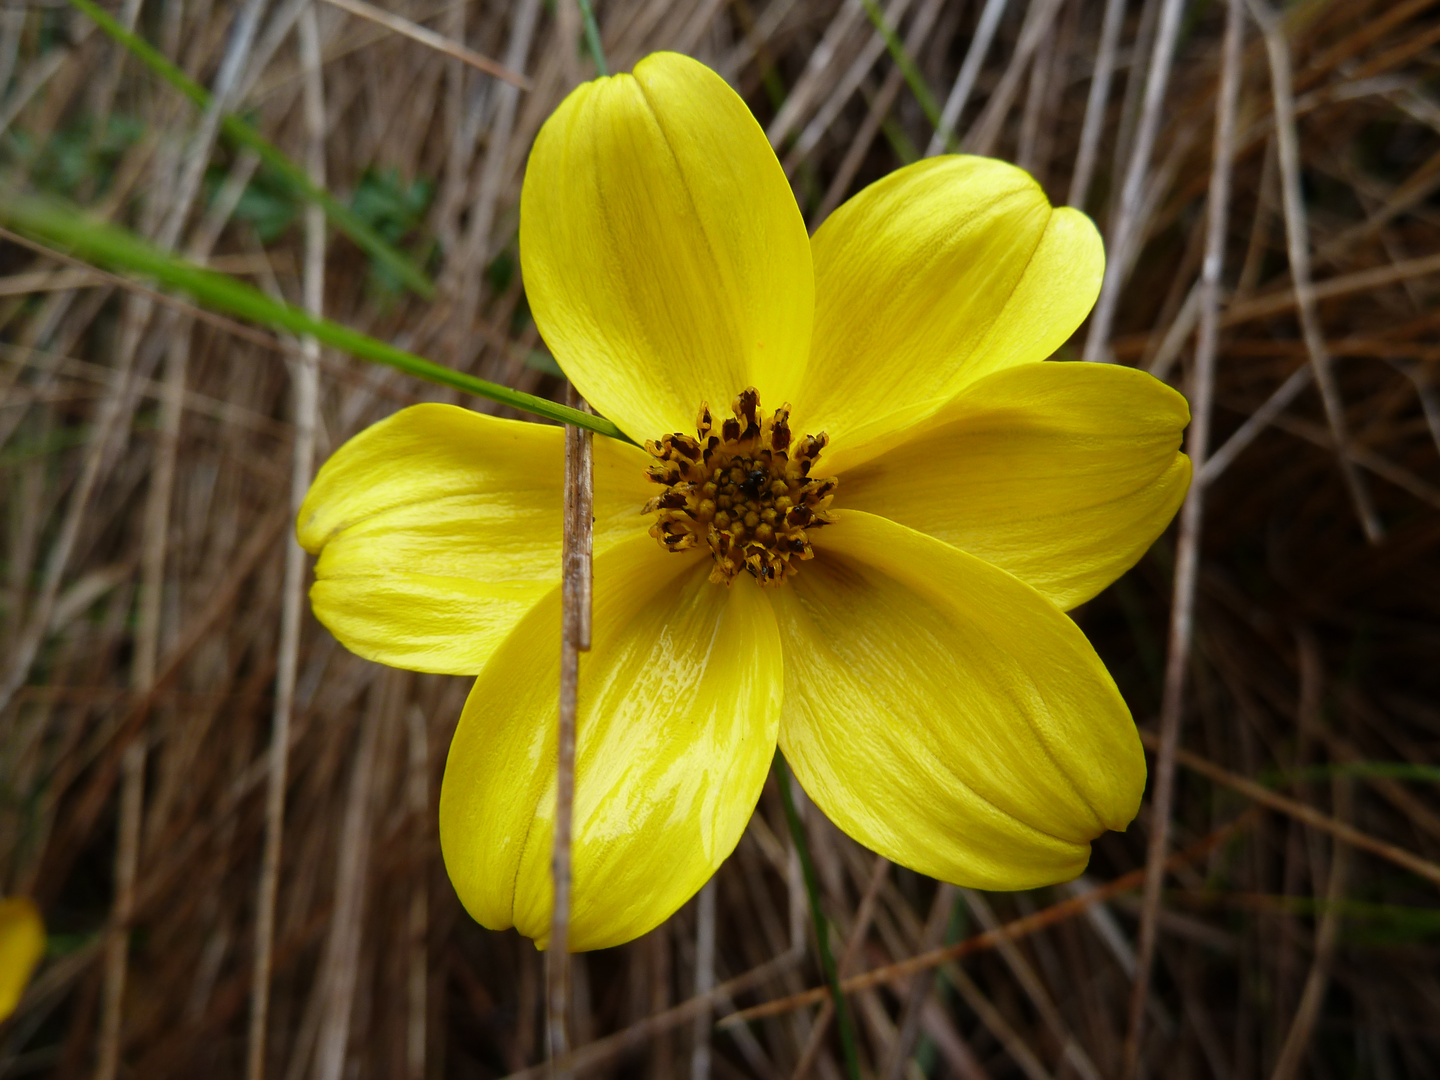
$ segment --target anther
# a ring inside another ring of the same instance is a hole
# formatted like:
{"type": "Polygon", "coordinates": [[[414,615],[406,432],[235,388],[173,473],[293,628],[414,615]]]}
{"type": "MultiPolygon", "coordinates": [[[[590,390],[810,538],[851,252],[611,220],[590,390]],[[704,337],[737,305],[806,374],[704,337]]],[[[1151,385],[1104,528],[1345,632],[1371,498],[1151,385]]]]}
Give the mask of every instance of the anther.
{"type": "Polygon", "coordinates": [[[829,507],[836,485],[832,478],[810,478],[811,470],[828,441],[826,434],[793,437],[788,424],[790,406],[784,405],[767,419],[760,410],[759,394],[748,387],[731,401],[734,417],[719,423],[719,435],[708,403],[702,404],[696,418],[697,439],[677,432],[646,443],[646,450],[661,463],[646,469],[651,480],[664,485],[667,490],[647,502],[643,510],[656,516],[650,532],[667,551],[685,551],[704,541],[715,559],[710,580],[728,585],[743,569],[763,585],[779,585],[796,572],[797,563],[814,557],[805,529],[833,522],[829,507]]]}

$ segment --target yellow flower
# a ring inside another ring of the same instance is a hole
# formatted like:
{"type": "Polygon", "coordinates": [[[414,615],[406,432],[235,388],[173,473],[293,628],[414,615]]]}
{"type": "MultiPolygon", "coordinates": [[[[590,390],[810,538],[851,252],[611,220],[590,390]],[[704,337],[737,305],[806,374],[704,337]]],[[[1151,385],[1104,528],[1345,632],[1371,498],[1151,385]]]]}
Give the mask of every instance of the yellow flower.
{"type": "MultiPolygon", "coordinates": [[[[810,797],[847,834],[899,863],[940,879],[988,889],[1028,888],[1071,878],[1085,868],[1092,838],[1133,819],[1146,769],[1132,718],[1107,672],[1065,610],[1090,598],[1134,563],[1169,522],[1188,486],[1189,462],[1178,450],[1188,411],[1182,397],[1147,375],[1117,366],[1046,362],[1091,309],[1103,271],[1102,243],[1082,213],[1053,207],[1027,173],[974,156],[927,159],[869,186],[809,237],[783,172],[749,110],[715,73],[677,54],[655,54],[626,74],[581,85],[543,126],[529,161],[521,202],[521,257],[527,296],[545,342],[584,397],[651,453],[618,441],[595,439],[594,651],[581,658],[571,943],[577,951],[623,943],[655,927],[691,896],[733,850],[755,806],[778,743],[810,797]]],[[[547,940],[554,789],[563,449],[561,429],[424,404],[401,412],[353,438],[322,468],[299,516],[300,542],[319,557],[312,599],[318,618],[359,655],[413,670],[478,675],[450,749],[439,810],[445,865],[463,903],[480,923],[547,940]]]]}
{"type": "Polygon", "coordinates": [[[39,911],[30,899],[22,896],[0,900],[0,1022],[6,1020],[15,1010],[45,950],[45,930],[39,911]]]}

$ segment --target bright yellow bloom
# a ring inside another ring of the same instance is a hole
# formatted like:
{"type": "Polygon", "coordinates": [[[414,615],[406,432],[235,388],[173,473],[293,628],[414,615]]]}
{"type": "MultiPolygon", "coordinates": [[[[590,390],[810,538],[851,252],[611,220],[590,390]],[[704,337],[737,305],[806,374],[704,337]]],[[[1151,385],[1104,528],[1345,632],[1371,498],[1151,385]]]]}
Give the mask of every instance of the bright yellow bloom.
{"type": "Polygon", "coordinates": [[[26,897],[14,897],[0,900],[0,1022],[4,1021],[14,1012],[36,968],[44,954],[46,937],[42,918],[34,903],[26,897]]]}
{"type": "MultiPolygon", "coordinates": [[[[655,54],[626,74],[581,85],[543,126],[529,161],[521,203],[521,256],[527,295],[545,342],[585,398],[650,450],[596,438],[594,651],[581,658],[571,945],[584,950],[626,942],[659,924],[698,889],[737,845],[779,744],[810,797],[851,837],[902,864],[943,880],[997,890],[1068,880],[1086,867],[1091,839],[1132,820],[1144,785],[1144,757],[1125,702],[1067,610],[1091,597],[1139,559],[1177,510],[1191,473],[1178,445],[1189,413],[1181,396],[1145,374],[1117,366],[1046,362],[1092,308],[1104,267],[1101,242],[1087,217],[1052,206],[1026,173],[995,160],[942,156],[900,170],[862,191],[810,238],[779,164],[746,106],[715,73],[680,55],[655,54]]],[[[381,662],[424,671],[478,674],[449,753],[440,807],[442,853],[460,899],[479,922],[546,941],[551,897],[563,453],[561,429],[422,404],[357,435],[323,467],[299,517],[300,542],[319,555],[312,598],[317,616],[353,651],[381,662]]]]}

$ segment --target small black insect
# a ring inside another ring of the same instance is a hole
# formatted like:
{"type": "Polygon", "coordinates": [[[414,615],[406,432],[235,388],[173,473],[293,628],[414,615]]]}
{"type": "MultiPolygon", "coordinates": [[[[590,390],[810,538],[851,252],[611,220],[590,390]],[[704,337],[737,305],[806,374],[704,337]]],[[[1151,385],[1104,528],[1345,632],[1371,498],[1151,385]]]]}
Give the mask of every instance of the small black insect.
{"type": "Polygon", "coordinates": [[[757,468],[749,471],[745,479],[740,486],[741,491],[750,499],[755,499],[759,498],[762,486],[768,478],[768,470],[757,468]]]}

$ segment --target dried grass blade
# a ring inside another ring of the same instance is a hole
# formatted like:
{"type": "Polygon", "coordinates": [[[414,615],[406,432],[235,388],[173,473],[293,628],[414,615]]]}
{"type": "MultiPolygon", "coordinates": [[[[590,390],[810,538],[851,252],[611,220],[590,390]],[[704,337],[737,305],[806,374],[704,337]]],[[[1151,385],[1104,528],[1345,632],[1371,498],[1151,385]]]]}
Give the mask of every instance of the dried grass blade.
{"type": "MultiPolygon", "coordinates": [[[[420,296],[428,298],[434,295],[434,287],[425,274],[408,258],[383,239],[366,221],[324,189],[313,186],[304,170],[237,116],[225,115],[221,121],[221,129],[230,138],[254,151],[302,196],[323,206],[327,216],[359,246],[393,272],[420,296]]],[[[71,4],[88,16],[108,35],[131,52],[147,66],[201,109],[208,109],[211,104],[210,94],[143,39],[128,31],[93,0],[68,0],[71,4]]]]}
{"type": "Polygon", "coordinates": [[[1137,233],[1141,222],[1146,180],[1157,134],[1185,4],[1182,0],[1163,0],[1159,27],[1150,57],[1140,121],[1125,172],[1115,219],[1108,228],[1106,268],[1099,297],[1090,317],[1090,325],[1084,351],[1085,361],[1098,362],[1109,358],[1109,338],[1123,283],[1132,262],[1133,248],[1142,242],[1137,233]]]}
{"type": "MultiPolygon", "coordinates": [[[[1190,661],[1206,488],[1193,482],[1181,511],[1173,585],[1168,650],[1160,720],[1160,745],[1153,774],[1152,820],[1134,981],[1131,994],[1123,1073],[1130,1078],[1137,1074],[1148,1002],[1150,972],[1156,946],[1164,862],[1168,848],[1174,796],[1175,750],[1179,747],[1186,675],[1190,661]]],[[[1218,345],[1221,282],[1228,225],[1241,67],[1244,17],[1238,0],[1228,0],[1219,89],[1216,108],[1204,254],[1198,296],[1199,336],[1190,389],[1191,421],[1186,446],[1195,472],[1202,472],[1208,451],[1218,345]]]]}
{"type": "Polygon", "coordinates": [[[325,0],[323,1],[350,14],[376,23],[452,58],[457,59],[478,70],[502,80],[524,91],[530,90],[532,85],[529,79],[482,55],[423,26],[361,0],[325,0]]]}
{"type": "MultiPolygon", "coordinates": [[[[1013,941],[1082,913],[1092,905],[1137,888],[1143,883],[1145,871],[1143,867],[1107,883],[990,931],[973,936],[953,945],[934,950],[841,981],[842,992],[849,994],[883,985],[894,984],[912,975],[996,946],[1001,939],[1013,941]]],[[[721,1029],[765,1017],[778,1015],[821,1002],[829,992],[828,988],[819,987],[742,1010],[718,1022],[721,1029]]],[[[1167,870],[1191,863],[1209,853],[1256,820],[1257,815],[1252,812],[1241,816],[1167,859],[1167,870]]]]}
{"type": "MultiPolygon", "coordinates": [[[[305,555],[293,533],[287,536],[281,607],[275,697],[267,762],[265,829],[257,891],[253,979],[251,991],[246,1070],[247,1080],[263,1080],[266,1070],[266,1042],[273,957],[276,903],[279,885],[293,707],[304,606],[305,555]]],[[[291,513],[297,513],[311,481],[318,414],[320,341],[309,335],[301,339],[301,355],[293,366],[294,439],[290,495],[291,513]]],[[[308,5],[299,18],[299,40],[304,73],[304,114],[308,141],[307,168],[315,186],[324,187],[324,90],[320,67],[320,42],[314,7],[308,5]]],[[[323,212],[317,204],[309,205],[305,217],[304,301],[307,312],[319,318],[323,313],[326,241],[323,212]]]]}
{"type": "Polygon", "coordinates": [[[1245,0],[1261,31],[1269,63],[1278,148],[1287,245],[1302,333],[1336,447],[1338,461],[1345,484],[1368,540],[1377,544],[1385,533],[1362,479],[1348,452],[1350,441],[1340,391],[1333,374],[1330,356],[1322,333],[1311,275],[1309,226],[1301,184],[1301,164],[1290,51],[1282,19],[1262,0],[1245,0]]]}
{"type": "Polygon", "coordinates": [[[448,368],[344,326],[272,298],[242,282],[165,254],[122,228],[94,221],[50,199],[23,197],[0,204],[0,219],[24,234],[67,248],[92,261],[151,277],[214,308],[302,336],[312,335],[328,346],[371,362],[384,364],[416,377],[562,423],[569,423],[606,436],[630,441],[616,425],[605,419],[448,368]]]}

